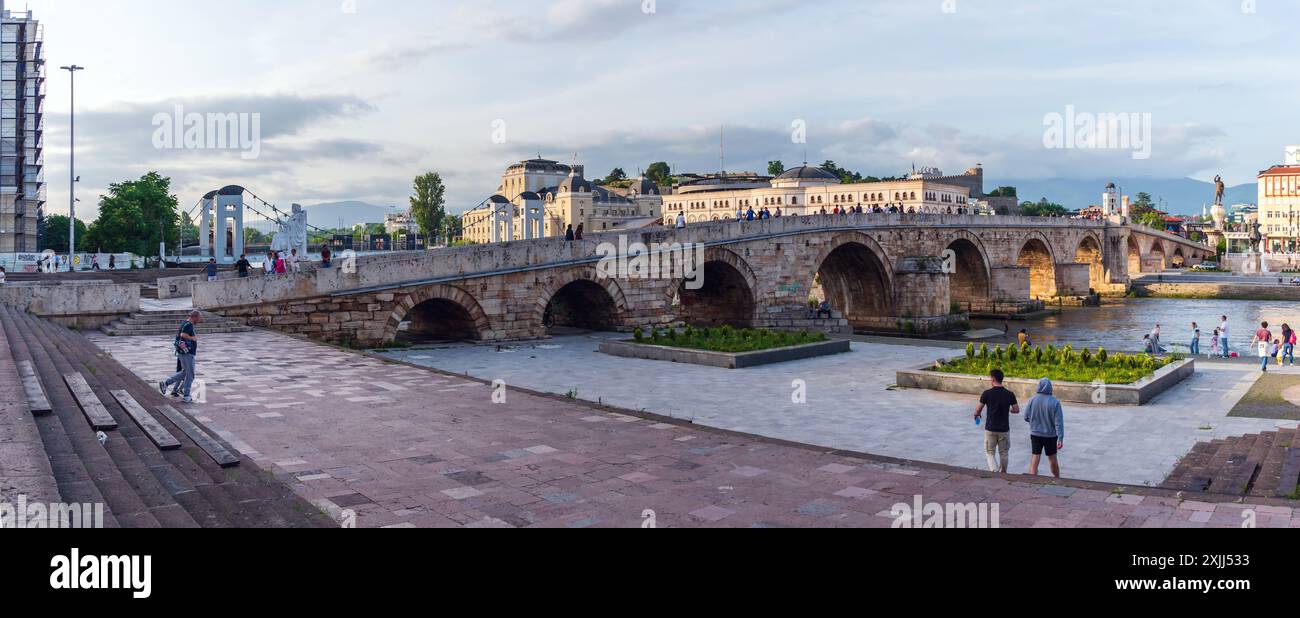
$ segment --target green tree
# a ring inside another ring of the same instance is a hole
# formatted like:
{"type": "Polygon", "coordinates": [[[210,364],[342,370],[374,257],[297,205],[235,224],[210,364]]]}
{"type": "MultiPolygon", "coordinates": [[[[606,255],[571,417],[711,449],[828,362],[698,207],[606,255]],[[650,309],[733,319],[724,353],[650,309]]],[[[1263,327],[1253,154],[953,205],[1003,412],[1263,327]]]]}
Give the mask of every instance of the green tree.
{"type": "Polygon", "coordinates": [[[864,177],[859,173],[854,172],[841,168],[833,160],[826,160],[820,167],[824,170],[831,173],[840,178],[842,184],[857,184],[865,181],[864,177]]]}
{"type": "Polygon", "coordinates": [[[1017,188],[1015,187],[1005,186],[1007,187],[999,187],[987,195],[990,197],[1017,197],[1017,188]]]}
{"type": "MultiPolygon", "coordinates": [[[[43,250],[50,250],[62,254],[68,252],[68,243],[69,217],[62,215],[49,215],[41,221],[41,234],[43,238],[43,250]]],[[[80,249],[92,251],[96,248],[84,246],[87,235],[87,225],[79,218],[76,223],[76,238],[80,249]]]]}
{"type": "Polygon", "coordinates": [[[1155,212],[1155,206],[1151,194],[1144,192],[1139,192],[1135,200],[1130,205],[1130,218],[1134,221],[1140,221],[1144,216],[1155,212]]]}
{"type": "Polygon", "coordinates": [[[663,186],[670,185],[672,181],[671,167],[665,162],[656,162],[649,165],[645,173],[646,178],[659,185],[663,186]]]}
{"type": "Polygon", "coordinates": [[[128,252],[143,256],[156,255],[160,242],[165,242],[170,249],[178,246],[181,230],[177,196],[170,194],[171,178],[150,171],[138,180],[111,184],[108,195],[100,197],[99,216],[87,231],[87,245],[108,252],[128,252]]]}
{"type": "Polygon", "coordinates": [[[767,171],[768,175],[775,177],[780,175],[785,172],[785,166],[782,160],[773,160],[768,163],[767,171]]]}
{"type": "Polygon", "coordinates": [[[461,216],[450,214],[444,219],[441,234],[449,245],[454,241],[460,239],[463,234],[463,220],[461,216]]]}
{"type": "Polygon", "coordinates": [[[606,185],[622,181],[627,179],[626,172],[621,168],[614,168],[601,184],[606,185]]]}
{"type": "Polygon", "coordinates": [[[1023,216],[1038,217],[1058,217],[1067,216],[1070,211],[1065,206],[1050,202],[1044,196],[1038,203],[1025,201],[1021,206],[1023,216]]]}
{"type": "Polygon", "coordinates": [[[416,178],[414,182],[415,195],[410,198],[411,212],[421,232],[429,241],[429,246],[433,245],[433,240],[441,231],[446,214],[445,209],[445,186],[438,172],[429,172],[416,178]]]}

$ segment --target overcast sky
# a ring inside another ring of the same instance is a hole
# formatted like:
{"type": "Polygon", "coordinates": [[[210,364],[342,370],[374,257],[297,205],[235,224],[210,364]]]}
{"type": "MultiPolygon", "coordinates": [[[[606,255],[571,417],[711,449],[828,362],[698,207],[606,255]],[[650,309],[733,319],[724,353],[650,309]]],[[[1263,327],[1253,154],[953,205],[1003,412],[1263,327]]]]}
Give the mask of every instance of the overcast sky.
{"type": "Polygon", "coordinates": [[[1295,25],[1300,23],[1300,4],[1292,0],[842,0],[425,0],[34,0],[27,4],[7,0],[10,11],[30,7],[44,25],[50,78],[47,106],[47,162],[50,212],[67,212],[68,76],[58,66],[76,62],[89,68],[77,76],[79,215],[85,217],[107,185],[155,170],[170,176],[186,210],[207,190],[237,183],[282,206],[354,199],[405,207],[414,175],[439,170],[449,186],[449,211],[464,211],[494,193],[502,170],[513,161],[538,155],[570,162],[576,153],[593,178],[618,165],[629,172],[663,159],[680,171],[710,172],[719,169],[719,127],[728,127],[727,169],[762,172],[769,161],[835,160],[844,167],[876,175],[896,174],[916,166],[936,166],[951,174],[982,162],[990,178],[1211,177],[1221,172],[1230,184],[1253,182],[1256,172],[1281,161],[1285,145],[1300,142],[1295,25]],[[1081,112],[1151,114],[1151,157],[1135,160],[1132,150],[1046,149],[1044,119],[1069,107],[1081,112]],[[156,148],[154,117],[179,105],[188,113],[261,114],[257,152],[156,148]],[[806,123],[806,145],[791,139],[795,122],[806,123]]]}

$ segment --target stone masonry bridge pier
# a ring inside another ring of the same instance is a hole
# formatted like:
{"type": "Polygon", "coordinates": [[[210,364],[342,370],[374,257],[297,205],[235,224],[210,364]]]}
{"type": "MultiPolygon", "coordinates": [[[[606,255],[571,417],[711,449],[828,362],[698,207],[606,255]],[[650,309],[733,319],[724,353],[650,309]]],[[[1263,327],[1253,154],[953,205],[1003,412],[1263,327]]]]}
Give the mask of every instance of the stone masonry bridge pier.
{"type": "Polygon", "coordinates": [[[962,308],[1090,293],[1123,294],[1136,272],[1161,270],[1175,264],[1194,265],[1213,256],[1213,249],[1163,232],[1113,223],[1049,218],[866,214],[862,215],[791,217],[743,223],[721,222],[680,229],[656,228],[590,236],[578,242],[550,239],[363,258],[350,265],[338,258],[334,269],[310,269],[300,274],[205,282],[194,285],[194,306],[256,325],[333,342],[371,346],[393,341],[405,322],[411,332],[437,337],[486,342],[538,339],[548,336],[547,315],[555,325],[614,330],[674,324],[806,328],[810,293],[820,289],[849,326],[859,331],[928,333],[945,331],[964,319],[962,308]],[[610,277],[600,266],[602,247],[621,243],[702,246],[704,283],[698,290],[681,278],[610,277]]]}

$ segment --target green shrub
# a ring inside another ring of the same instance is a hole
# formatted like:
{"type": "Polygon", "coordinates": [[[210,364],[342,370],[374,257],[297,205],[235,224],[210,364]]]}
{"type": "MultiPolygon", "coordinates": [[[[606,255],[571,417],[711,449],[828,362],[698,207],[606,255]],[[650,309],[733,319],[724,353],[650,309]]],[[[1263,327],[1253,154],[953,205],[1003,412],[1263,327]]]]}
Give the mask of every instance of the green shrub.
{"type": "Polygon", "coordinates": [[[634,340],[638,342],[642,341],[644,338],[644,330],[639,327],[633,331],[634,340]]]}
{"type": "Polygon", "coordinates": [[[1095,356],[1090,349],[1075,353],[1070,345],[1058,350],[1051,346],[1047,348],[1019,348],[1011,345],[1004,350],[1000,345],[990,351],[987,344],[982,344],[977,354],[973,343],[967,347],[965,357],[949,361],[934,370],[946,373],[984,376],[993,368],[1002,369],[1008,377],[1031,379],[1048,378],[1065,382],[1090,383],[1100,379],[1109,384],[1133,383],[1178,360],[1174,357],[1156,360],[1147,356],[1111,355],[1101,348],[1095,356]]]}
{"type": "Polygon", "coordinates": [[[688,327],[679,333],[674,329],[669,329],[662,335],[656,330],[649,341],[654,344],[689,349],[735,353],[756,351],[797,346],[824,342],[829,339],[824,333],[796,332],[781,332],[766,330],[743,329],[737,330],[731,327],[699,329],[688,327]]]}

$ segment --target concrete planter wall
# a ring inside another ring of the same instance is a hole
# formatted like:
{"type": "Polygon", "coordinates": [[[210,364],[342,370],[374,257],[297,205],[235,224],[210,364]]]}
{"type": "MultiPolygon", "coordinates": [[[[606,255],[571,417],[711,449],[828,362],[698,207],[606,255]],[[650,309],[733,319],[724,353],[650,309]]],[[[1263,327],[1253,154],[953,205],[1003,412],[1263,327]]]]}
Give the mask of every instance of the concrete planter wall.
{"type": "MultiPolygon", "coordinates": [[[[1195,359],[1188,359],[1160,369],[1154,375],[1132,384],[1109,384],[1102,387],[1087,383],[1054,382],[1054,395],[1063,402],[1082,404],[1140,406],[1150,402],[1159,395],[1192,376],[1195,371],[1195,359]]],[[[990,387],[989,377],[980,376],[940,373],[927,368],[897,372],[897,380],[899,387],[940,391],[978,396],[990,387]]],[[[1003,385],[1013,392],[1023,405],[1036,394],[1039,380],[1008,378],[1003,385]]]]}
{"type": "Polygon", "coordinates": [[[193,292],[193,286],[201,280],[206,280],[206,276],[196,275],[191,275],[187,276],[163,278],[158,279],[158,299],[170,299],[191,297],[193,292]]]}
{"type": "Polygon", "coordinates": [[[109,281],[70,281],[66,282],[15,283],[0,286],[0,303],[69,327],[82,328],[95,328],[140,309],[140,286],[134,283],[120,284],[109,281]]]}
{"type": "Polygon", "coordinates": [[[841,340],[771,350],[742,353],[727,353],[684,349],[635,343],[629,341],[603,342],[599,348],[600,353],[621,357],[699,365],[730,369],[741,369],[851,352],[851,341],[841,340]]]}

